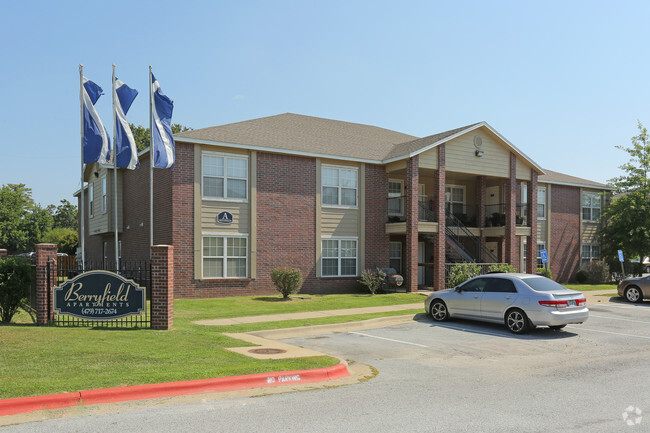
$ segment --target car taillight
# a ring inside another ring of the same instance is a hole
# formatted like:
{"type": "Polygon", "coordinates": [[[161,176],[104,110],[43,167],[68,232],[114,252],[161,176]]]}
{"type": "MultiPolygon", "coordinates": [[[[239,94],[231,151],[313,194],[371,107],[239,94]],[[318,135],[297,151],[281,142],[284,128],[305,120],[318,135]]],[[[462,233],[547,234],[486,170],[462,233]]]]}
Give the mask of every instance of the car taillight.
{"type": "Polygon", "coordinates": [[[567,300],[553,300],[545,301],[541,300],[540,299],[539,304],[543,306],[561,308],[565,308],[569,305],[567,300]]]}
{"type": "Polygon", "coordinates": [[[586,298],[580,298],[582,299],[577,299],[576,302],[577,306],[586,306],[586,298]]]}

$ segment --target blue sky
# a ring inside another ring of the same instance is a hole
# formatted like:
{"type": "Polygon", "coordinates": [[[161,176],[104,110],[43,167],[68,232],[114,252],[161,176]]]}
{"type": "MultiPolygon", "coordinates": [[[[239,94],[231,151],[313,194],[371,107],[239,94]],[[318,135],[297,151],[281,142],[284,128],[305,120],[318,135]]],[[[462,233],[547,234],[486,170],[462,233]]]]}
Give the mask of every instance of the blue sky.
{"type": "Polygon", "coordinates": [[[80,124],[78,63],[84,64],[84,75],[104,88],[105,94],[96,104],[107,129],[112,132],[110,87],[112,63],[117,65],[117,77],[140,92],[127,117],[130,122],[148,126],[148,68],[151,64],[164,92],[175,101],[173,123],[201,128],[289,112],[379,126],[420,137],[485,120],[544,168],[602,182],[621,174],[618,167],[629,159],[616,145],[628,145],[637,131],[637,119],[650,127],[650,62],[648,53],[650,2],[642,1],[325,1],[268,1],[142,2],[133,0],[104,2],[42,1],[4,2],[0,23],[3,61],[0,70],[0,118],[3,134],[0,146],[0,184],[25,183],[42,206],[69,199],[80,184],[80,124]]]}

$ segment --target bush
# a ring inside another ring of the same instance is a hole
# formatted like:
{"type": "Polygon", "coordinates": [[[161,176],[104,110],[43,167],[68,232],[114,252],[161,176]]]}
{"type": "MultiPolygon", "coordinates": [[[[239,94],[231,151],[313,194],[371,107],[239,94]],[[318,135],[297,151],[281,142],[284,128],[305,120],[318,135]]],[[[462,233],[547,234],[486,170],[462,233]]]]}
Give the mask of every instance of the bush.
{"type": "Polygon", "coordinates": [[[488,270],[490,272],[497,272],[512,273],[516,273],[517,269],[513,266],[509,264],[503,263],[500,263],[496,264],[491,264],[488,270]]]}
{"type": "Polygon", "coordinates": [[[361,280],[360,278],[359,282],[364,289],[369,291],[373,295],[378,292],[381,288],[386,278],[386,274],[379,269],[375,272],[369,269],[367,269],[362,272],[361,280]]]}
{"type": "Polygon", "coordinates": [[[550,269],[547,269],[543,267],[539,267],[538,269],[537,267],[537,273],[550,279],[552,279],[552,273],[550,269]]]}
{"type": "Polygon", "coordinates": [[[284,299],[288,299],[290,294],[298,293],[303,283],[302,273],[299,269],[287,267],[279,267],[271,270],[271,278],[277,290],[282,294],[284,299]]]}
{"type": "Polygon", "coordinates": [[[596,262],[591,262],[586,265],[584,270],[586,271],[587,275],[587,282],[591,284],[600,284],[605,282],[608,280],[609,272],[609,266],[604,262],[598,261],[594,261],[596,262]]]}
{"type": "Polygon", "coordinates": [[[583,270],[579,270],[576,274],[576,282],[582,284],[586,282],[588,278],[588,274],[587,271],[583,270]]]}
{"type": "Polygon", "coordinates": [[[26,300],[29,295],[31,280],[31,265],[29,260],[21,257],[7,257],[0,260],[0,320],[4,323],[9,323],[19,308],[26,300]]]}
{"type": "Polygon", "coordinates": [[[466,281],[471,278],[477,276],[481,274],[481,267],[473,263],[460,263],[454,265],[451,270],[447,283],[447,287],[455,287],[466,281]]]}

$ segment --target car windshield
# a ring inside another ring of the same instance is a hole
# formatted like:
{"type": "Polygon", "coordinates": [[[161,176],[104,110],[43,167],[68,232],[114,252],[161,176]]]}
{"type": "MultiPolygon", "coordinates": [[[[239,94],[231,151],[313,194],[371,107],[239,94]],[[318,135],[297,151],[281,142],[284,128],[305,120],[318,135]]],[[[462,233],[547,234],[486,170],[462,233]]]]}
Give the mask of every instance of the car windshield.
{"type": "Polygon", "coordinates": [[[531,277],[529,278],[522,278],[523,283],[524,282],[532,288],[537,291],[541,291],[545,292],[549,291],[566,290],[568,289],[548,278],[544,277],[531,277]]]}

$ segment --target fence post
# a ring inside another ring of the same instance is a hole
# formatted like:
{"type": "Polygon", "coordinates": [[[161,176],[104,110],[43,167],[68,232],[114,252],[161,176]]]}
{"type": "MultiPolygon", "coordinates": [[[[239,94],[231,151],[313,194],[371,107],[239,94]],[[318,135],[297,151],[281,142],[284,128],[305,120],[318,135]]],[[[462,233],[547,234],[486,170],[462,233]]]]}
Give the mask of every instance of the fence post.
{"type": "Polygon", "coordinates": [[[48,322],[52,306],[47,304],[49,299],[48,295],[52,287],[48,285],[48,262],[50,262],[49,270],[50,272],[50,280],[52,285],[56,285],[57,269],[57,245],[53,244],[47,244],[44,243],[36,245],[36,305],[37,325],[46,325],[48,322]]]}
{"type": "Polygon", "coordinates": [[[151,328],[155,330],[165,330],[170,329],[173,325],[174,280],[174,247],[169,245],[156,245],[151,247],[151,321],[151,328]]]}

